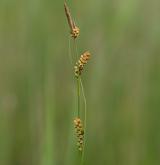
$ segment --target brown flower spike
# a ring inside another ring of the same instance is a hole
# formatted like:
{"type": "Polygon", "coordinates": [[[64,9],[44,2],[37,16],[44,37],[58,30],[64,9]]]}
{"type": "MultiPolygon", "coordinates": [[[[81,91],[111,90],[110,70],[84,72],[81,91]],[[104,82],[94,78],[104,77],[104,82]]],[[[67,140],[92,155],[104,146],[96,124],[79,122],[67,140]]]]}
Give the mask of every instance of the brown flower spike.
{"type": "Polygon", "coordinates": [[[75,38],[74,39],[78,37],[80,32],[80,30],[76,25],[73,19],[72,18],[69,8],[66,3],[65,1],[64,4],[65,12],[67,19],[71,32],[69,33],[71,33],[71,37],[75,38]]]}
{"type": "Polygon", "coordinates": [[[81,151],[83,150],[84,136],[84,131],[81,119],[79,118],[75,118],[74,121],[74,125],[76,133],[77,138],[77,142],[78,150],[81,151]]]}
{"type": "Polygon", "coordinates": [[[78,77],[81,75],[83,69],[85,64],[87,63],[90,58],[91,55],[90,52],[86,51],[87,52],[84,52],[81,56],[79,60],[76,64],[74,68],[75,70],[75,76],[78,77]]]}

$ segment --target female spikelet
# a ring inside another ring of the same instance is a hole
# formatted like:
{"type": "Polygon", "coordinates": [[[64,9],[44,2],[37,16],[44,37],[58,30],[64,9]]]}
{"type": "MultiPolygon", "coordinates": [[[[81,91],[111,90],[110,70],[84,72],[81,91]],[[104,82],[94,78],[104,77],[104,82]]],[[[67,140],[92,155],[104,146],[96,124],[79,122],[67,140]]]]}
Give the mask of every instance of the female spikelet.
{"type": "Polygon", "coordinates": [[[76,64],[74,68],[75,70],[75,76],[78,77],[81,75],[83,69],[85,64],[87,63],[90,58],[91,55],[89,51],[87,51],[83,53],[80,57],[80,58],[76,64]]]}
{"type": "Polygon", "coordinates": [[[84,131],[81,119],[80,118],[76,118],[74,119],[74,123],[76,134],[77,140],[77,144],[79,151],[82,151],[83,150],[84,136],[84,131]]]}

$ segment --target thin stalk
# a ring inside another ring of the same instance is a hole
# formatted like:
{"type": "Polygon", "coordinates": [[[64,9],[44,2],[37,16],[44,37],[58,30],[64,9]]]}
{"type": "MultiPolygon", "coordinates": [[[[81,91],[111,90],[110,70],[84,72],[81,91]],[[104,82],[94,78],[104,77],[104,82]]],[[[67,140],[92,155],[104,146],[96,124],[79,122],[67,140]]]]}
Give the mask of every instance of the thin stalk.
{"type": "Polygon", "coordinates": [[[70,35],[69,37],[69,43],[68,47],[69,45],[68,53],[70,61],[70,62],[73,68],[73,58],[71,52],[71,44],[70,35]]]}
{"type": "Polygon", "coordinates": [[[78,76],[77,81],[77,116],[80,117],[80,78],[78,76]]]}
{"type": "MultiPolygon", "coordinates": [[[[84,137],[84,141],[83,152],[79,155],[81,155],[81,160],[80,164],[83,165],[85,152],[86,135],[86,124],[87,112],[86,108],[87,110],[87,106],[85,94],[82,81],[80,76],[79,78],[78,76],[77,81],[77,90],[78,106],[78,117],[80,117],[80,90],[82,90],[82,94],[84,102],[84,132],[85,132],[84,137]]],[[[76,58],[77,62],[79,58],[78,57],[78,50],[76,41],[74,38],[74,44],[76,55],[77,60],[76,58]]]]}
{"type": "Polygon", "coordinates": [[[83,165],[85,152],[86,138],[86,128],[87,114],[87,104],[84,90],[83,84],[81,78],[80,79],[80,83],[82,91],[82,95],[84,100],[84,143],[82,155],[81,160],[81,165],[83,165]]]}
{"type": "MultiPolygon", "coordinates": [[[[77,80],[77,116],[80,117],[80,77],[78,77],[77,80]]],[[[74,39],[74,45],[75,51],[76,61],[78,61],[78,51],[77,46],[76,39],[74,39]]]]}
{"type": "Polygon", "coordinates": [[[79,57],[78,59],[78,51],[76,39],[74,39],[74,44],[76,57],[76,61],[78,61],[79,57]]]}

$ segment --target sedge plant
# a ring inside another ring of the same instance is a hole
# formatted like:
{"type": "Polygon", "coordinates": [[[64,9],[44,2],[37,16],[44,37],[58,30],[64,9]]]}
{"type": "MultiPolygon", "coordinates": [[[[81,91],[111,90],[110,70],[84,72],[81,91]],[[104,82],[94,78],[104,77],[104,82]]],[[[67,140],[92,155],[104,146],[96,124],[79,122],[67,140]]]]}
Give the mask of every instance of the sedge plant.
{"type": "Polygon", "coordinates": [[[66,16],[70,30],[69,38],[70,36],[73,40],[74,46],[73,44],[74,50],[75,50],[73,54],[71,54],[71,50],[69,50],[69,54],[71,59],[71,63],[74,69],[74,71],[73,73],[75,78],[77,91],[76,90],[77,96],[77,100],[76,115],[74,119],[73,120],[76,136],[77,146],[79,154],[80,152],[81,159],[80,164],[82,165],[84,161],[84,156],[86,140],[86,120],[87,116],[86,109],[87,108],[86,99],[83,86],[82,80],[81,78],[84,67],[87,63],[91,56],[90,52],[88,51],[86,51],[79,56],[78,51],[77,44],[76,40],[78,39],[80,33],[80,29],[76,24],[71,15],[71,13],[67,4],[65,0],[64,5],[64,7],[66,16]],[[84,109],[81,108],[81,96],[82,96],[84,103],[84,109]],[[83,112],[80,111],[82,110],[83,112]]]}

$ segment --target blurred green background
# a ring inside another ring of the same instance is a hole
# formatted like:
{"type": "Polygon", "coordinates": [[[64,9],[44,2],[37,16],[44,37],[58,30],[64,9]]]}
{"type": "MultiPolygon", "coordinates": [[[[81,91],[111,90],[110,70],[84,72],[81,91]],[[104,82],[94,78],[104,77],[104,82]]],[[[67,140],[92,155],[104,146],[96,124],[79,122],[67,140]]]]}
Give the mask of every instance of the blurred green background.
{"type": "MultiPolygon", "coordinates": [[[[85,165],[160,165],[160,67],[160,1],[154,0],[68,0],[68,4],[81,30],[80,36],[78,40],[78,48],[79,54],[88,49],[92,54],[92,58],[86,67],[82,77],[86,94],[88,107],[87,112],[87,143],[85,157],[85,165]]],[[[73,123],[74,114],[76,107],[75,89],[73,79],[72,69],[69,61],[68,52],[68,44],[69,46],[68,34],[69,30],[63,8],[63,0],[1,0],[0,3],[0,165],[75,165],[76,146],[73,140],[74,136],[73,123]]]]}

